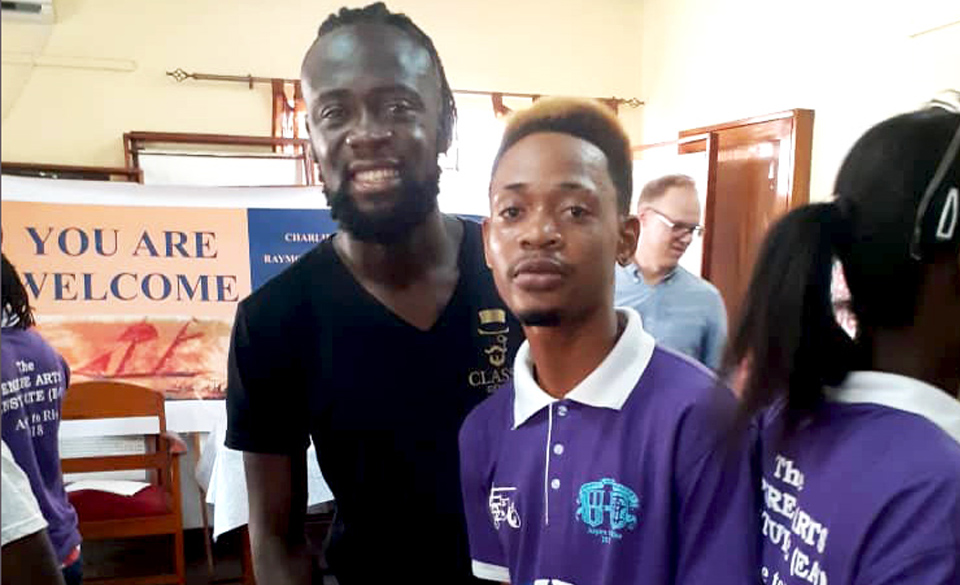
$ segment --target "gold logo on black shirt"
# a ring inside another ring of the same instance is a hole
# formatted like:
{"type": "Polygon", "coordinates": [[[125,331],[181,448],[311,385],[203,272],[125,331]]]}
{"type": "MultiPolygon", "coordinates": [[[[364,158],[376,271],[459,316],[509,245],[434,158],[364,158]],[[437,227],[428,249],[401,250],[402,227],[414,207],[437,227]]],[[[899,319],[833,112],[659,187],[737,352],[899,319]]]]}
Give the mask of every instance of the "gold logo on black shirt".
{"type": "Polygon", "coordinates": [[[468,380],[471,386],[486,386],[489,392],[509,378],[510,374],[509,367],[504,367],[507,358],[508,328],[505,309],[491,308],[478,311],[479,324],[477,330],[479,335],[490,340],[491,344],[482,350],[493,370],[474,370],[469,373],[468,380]]]}
{"type": "Polygon", "coordinates": [[[496,335],[508,333],[509,329],[506,323],[506,312],[502,309],[486,309],[478,311],[479,324],[478,331],[482,335],[496,335]]]}

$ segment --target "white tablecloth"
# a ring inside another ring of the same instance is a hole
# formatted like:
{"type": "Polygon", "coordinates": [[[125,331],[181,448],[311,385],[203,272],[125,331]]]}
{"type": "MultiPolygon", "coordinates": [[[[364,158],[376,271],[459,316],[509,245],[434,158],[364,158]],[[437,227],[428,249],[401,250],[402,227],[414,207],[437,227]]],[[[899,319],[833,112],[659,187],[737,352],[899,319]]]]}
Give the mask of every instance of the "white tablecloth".
{"type": "MultiPolygon", "coordinates": [[[[213,506],[213,537],[215,541],[220,535],[247,524],[249,520],[249,511],[242,453],[225,447],[225,424],[218,424],[209,435],[202,450],[202,454],[196,470],[197,481],[206,491],[206,501],[213,506]]],[[[314,446],[312,442],[306,454],[307,460],[308,507],[334,500],[333,495],[319,468],[314,446]]]]}

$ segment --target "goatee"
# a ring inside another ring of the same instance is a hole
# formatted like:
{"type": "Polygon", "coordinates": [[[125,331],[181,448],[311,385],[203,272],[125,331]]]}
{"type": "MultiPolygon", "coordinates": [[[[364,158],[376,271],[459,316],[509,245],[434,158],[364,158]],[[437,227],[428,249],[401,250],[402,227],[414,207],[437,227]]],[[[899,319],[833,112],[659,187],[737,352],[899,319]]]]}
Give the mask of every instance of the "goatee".
{"type": "Polygon", "coordinates": [[[339,228],[361,241],[387,245],[400,241],[437,209],[437,198],[439,191],[439,176],[440,172],[439,167],[425,181],[416,181],[403,179],[399,188],[401,192],[397,204],[391,209],[374,212],[365,212],[358,209],[355,201],[349,192],[349,180],[345,177],[338,190],[329,190],[324,185],[324,192],[334,220],[338,222],[339,228]]]}
{"type": "Polygon", "coordinates": [[[560,310],[541,310],[539,311],[529,311],[517,314],[517,317],[522,326],[531,327],[555,327],[560,326],[562,321],[560,310]]]}

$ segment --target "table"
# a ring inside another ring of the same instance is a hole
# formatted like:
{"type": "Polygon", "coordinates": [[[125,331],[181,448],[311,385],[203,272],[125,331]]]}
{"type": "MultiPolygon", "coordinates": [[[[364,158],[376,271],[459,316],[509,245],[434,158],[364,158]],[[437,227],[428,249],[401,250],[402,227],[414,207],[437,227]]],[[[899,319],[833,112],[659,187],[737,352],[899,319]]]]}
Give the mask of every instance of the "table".
{"type": "MultiPolygon", "coordinates": [[[[225,421],[216,425],[205,441],[195,473],[197,482],[206,491],[206,502],[214,506],[212,527],[214,540],[225,533],[245,525],[249,522],[249,509],[242,453],[224,446],[226,427],[225,421]]],[[[307,460],[307,485],[308,491],[307,508],[334,500],[333,494],[322,475],[318,465],[315,447],[311,442],[306,454],[307,460]]]]}

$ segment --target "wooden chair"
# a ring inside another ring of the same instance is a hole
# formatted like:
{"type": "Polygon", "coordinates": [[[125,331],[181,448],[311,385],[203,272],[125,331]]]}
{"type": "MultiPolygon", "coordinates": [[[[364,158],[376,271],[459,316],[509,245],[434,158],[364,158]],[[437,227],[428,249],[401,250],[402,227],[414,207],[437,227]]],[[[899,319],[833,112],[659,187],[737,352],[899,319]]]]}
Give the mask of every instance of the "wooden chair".
{"type": "Polygon", "coordinates": [[[132,496],[124,496],[97,490],[72,491],[69,496],[78,513],[80,533],[86,541],[161,535],[171,535],[174,539],[174,573],[140,577],[92,579],[84,578],[85,584],[134,585],[185,584],[185,568],[178,455],[186,452],[186,445],[166,428],[164,397],[161,393],[138,385],[115,382],[84,382],[71,385],[67,391],[62,407],[62,420],[83,420],[112,419],[110,425],[118,424],[118,419],[137,417],[127,422],[139,429],[130,434],[145,435],[146,450],[141,454],[89,456],[62,460],[63,473],[83,473],[128,470],[148,470],[151,485],[132,496]]]}

